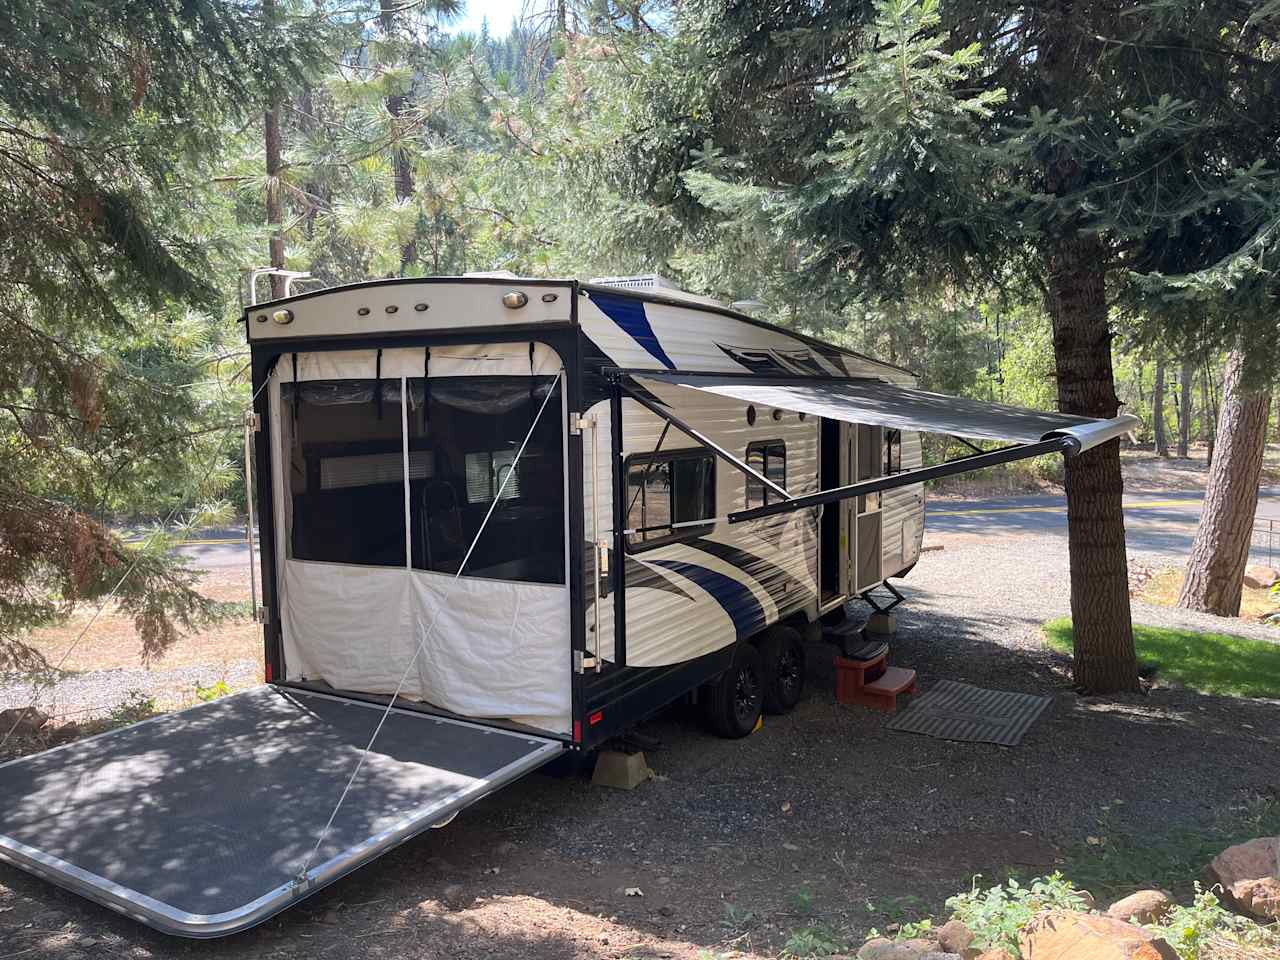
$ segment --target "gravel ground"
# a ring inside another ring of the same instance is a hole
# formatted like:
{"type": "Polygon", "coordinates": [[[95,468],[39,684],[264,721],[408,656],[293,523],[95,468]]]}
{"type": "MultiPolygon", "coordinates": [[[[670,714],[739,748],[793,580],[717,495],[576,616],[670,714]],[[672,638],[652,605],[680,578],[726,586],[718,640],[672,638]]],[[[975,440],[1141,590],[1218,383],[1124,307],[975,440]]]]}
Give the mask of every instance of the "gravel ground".
{"type": "Polygon", "coordinates": [[[24,874],[0,865],[0,956],[20,952],[26,957],[281,958],[348,957],[531,959],[778,956],[792,930],[817,924],[840,943],[855,943],[870,928],[939,910],[946,895],[968,888],[974,875],[1016,869],[1032,875],[1048,873],[1091,836],[1159,836],[1214,823],[1259,795],[1275,795],[1275,754],[1280,745],[1280,702],[1213,697],[1158,685],[1148,694],[1089,700],[1070,691],[1067,660],[1041,647],[1038,624],[1068,611],[1065,545],[1052,539],[956,535],[940,551],[927,553],[907,581],[892,658],[919,671],[922,690],[943,678],[1049,696],[1052,704],[1017,748],[953,743],[888,731],[885,715],[834,703],[830,647],[810,647],[807,696],[791,715],[768,718],[761,732],[742,741],[721,741],[706,733],[688,708],[671,708],[643,727],[659,744],[647,757],[658,778],[629,793],[593,788],[580,776],[531,776],[462,813],[452,825],[414,840],[253,931],[222,941],[194,944],[167,939],[24,874]]]}
{"type": "MultiPolygon", "coordinates": [[[[924,552],[920,563],[905,582],[907,592],[925,586],[930,594],[941,594],[949,597],[949,610],[974,622],[984,622],[1007,633],[1000,642],[1033,648],[1040,646],[1040,624],[1051,618],[1070,615],[1070,588],[1067,540],[1064,536],[1023,534],[982,537],[971,534],[926,534],[926,546],[942,546],[944,550],[924,552]],[[949,562],[959,556],[963,557],[963,563],[949,562]]],[[[1266,624],[1221,617],[1133,600],[1131,606],[1134,623],[1159,627],[1181,627],[1280,642],[1280,629],[1266,624]]],[[[1130,550],[1130,561],[1156,569],[1184,566],[1186,558],[1178,554],[1130,550]]]]}
{"type": "MultiPolygon", "coordinates": [[[[135,692],[154,698],[161,707],[181,706],[194,701],[196,684],[210,686],[223,679],[232,690],[247,687],[257,682],[260,666],[256,661],[244,660],[229,665],[185,666],[173,669],[151,669],[143,668],[100,670],[68,674],[49,686],[41,689],[37,705],[40,710],[59,719],[81,719],[108,714],[135,692]]],[[[24,678],[0,685],[0,710],[12,707],[25,707],[31,703],[33,687],[31,679],[24,678]]]]}

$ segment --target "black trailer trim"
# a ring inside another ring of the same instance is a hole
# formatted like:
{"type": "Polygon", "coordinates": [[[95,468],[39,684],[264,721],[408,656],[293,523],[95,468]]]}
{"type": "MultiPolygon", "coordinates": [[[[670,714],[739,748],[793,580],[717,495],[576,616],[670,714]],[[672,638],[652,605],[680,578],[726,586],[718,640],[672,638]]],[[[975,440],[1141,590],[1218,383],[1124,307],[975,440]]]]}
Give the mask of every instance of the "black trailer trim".
{"type": "Polygon", "coordinates": [[[1051,453],[1069,454],[1079,448],[1079,441],[1069,436],[1059,436],[1033,443],[1010,446],[945,462],[934,466],[859,482],[830,490],[795,497],[790,500],[728,514],[728,523],[739,523],[840,501],[863,495],[910,485],[1000,464],[1051,453]]]}

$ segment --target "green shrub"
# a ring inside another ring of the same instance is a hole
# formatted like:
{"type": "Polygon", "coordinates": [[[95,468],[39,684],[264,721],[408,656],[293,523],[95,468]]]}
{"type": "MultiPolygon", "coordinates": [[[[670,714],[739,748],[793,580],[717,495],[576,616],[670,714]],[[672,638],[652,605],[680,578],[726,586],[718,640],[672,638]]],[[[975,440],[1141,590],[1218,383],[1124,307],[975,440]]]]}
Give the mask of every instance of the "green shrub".
{"type": "Polygon", "coordinates": [[[1183,960],[1204,960],[1218,951],[1214,949],[1218,944],[1229,943],[1243,948],[1264,947],[1280,948],[1280,935],[1250,920],[1233,913],[1222,906],[1212,891],[1203,891],[1197,883],[1195,901],[1189,906],[1176,906],[1163,923],[1146,927],[1165,939],[1175,950],[1183,960]]]}
{"type": "Polygon", "coordinates": [[[1078,910],[1086,910],[1087,903],[1083,895],[1057,872],[1048,877],[1036,879],[1024,886],[1014,879],[984,890],[978,888],[977,876],[970,892],[950,897],[945,904],[953,917],[962,921],[974,935],[973,946],[983,950],[1003,948],[1020,957],[1018,933],[1039,911],[1056,908],[1078,910]]]}
{"type": "Polygon", "coordinates": [[[209,702],[232,693],[224,678],[220,679],[213,684],[207,687],[203,686],[198,680],[195,685],[195,693],[197,698],[204,702],[209,702]]]}
{"type": "Polygon", "coordinates": [[[123,726],[139,722],[157,715],[160,711],[154,697],[135,689],[127,692],[124,700],[115,707],[107,716],[108,723],[113,726],[123,726]]]}

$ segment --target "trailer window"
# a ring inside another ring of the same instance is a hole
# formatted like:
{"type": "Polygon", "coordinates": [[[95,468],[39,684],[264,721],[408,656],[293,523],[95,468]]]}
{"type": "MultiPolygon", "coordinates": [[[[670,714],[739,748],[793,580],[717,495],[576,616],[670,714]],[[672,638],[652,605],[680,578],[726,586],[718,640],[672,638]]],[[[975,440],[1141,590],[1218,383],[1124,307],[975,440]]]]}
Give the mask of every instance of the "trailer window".
{"type": "Polygon", "coordinates": [[[516,455],[550,390],[556,389],[558,377],[470,376],[411,379],[408,421],[410,450],[422,446],[430,456],[431,466],[427,477],[410,477],[410,514],[413,566],[419,569],[456,574],[481,525],[486,523],[462,576],[541,583],[565,583],[564,520],[563,418],[559,397],[551,397],[517,463],[516,455]]]}
{"type": "Polygon", "coordinates": [[[887,477],[901,472],[901,431],[897,429],[886,429],[884,433],[885,439],[885,460],[884,473],[887,477]]]}
{"type": "Polygon", "coordinates": [[[642,549],[702,535],[714,525],[708,521],[715,516],[715,456],[709,451],[693,450],[631,457],[627,465],[628,521],[627,545],[632,549],[642,549]]]}
{"type": "MultiPolygon", "coordinates": [[[[363,380],[316,381],[281,384],[283,438],[291,525],[287,550],[293,559],[333,563],[402,567],[406,564],[403,501],[403,454],[401,437],[400,380],[363,380]]],[[[411,459],[411,474],[429,469],[421,453],[411,459]]]]}
{"type": "MultiPolygon", "coordinates": [[[[785,443],[780,440],[752,442],[747,448],[746,462],[748,466],[762,474],[768,479],[784,489],[786,485],[786,456],[785,443]]],[[[746,508],[750,509],[778,501],[782,497],[754,478],[748,477],[746,481],[746,508]]]]}

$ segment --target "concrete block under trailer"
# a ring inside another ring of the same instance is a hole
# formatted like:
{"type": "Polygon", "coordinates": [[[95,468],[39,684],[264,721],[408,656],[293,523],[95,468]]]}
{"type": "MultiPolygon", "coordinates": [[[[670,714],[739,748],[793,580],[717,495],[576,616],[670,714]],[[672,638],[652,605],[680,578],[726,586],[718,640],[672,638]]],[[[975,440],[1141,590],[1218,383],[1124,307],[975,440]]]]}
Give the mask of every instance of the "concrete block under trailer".
{"type": "Polygon", "coordinates": [[[1074,454],[1127,431],[1134,418],[1092,421],[923,393],[903,370],[773,327],[680,292],[586,284],[499,278],[375,282],[313,293],[250,308],[245,317],[253,353],[264,625],[268,685],[0,765],[0,858],[169,934],[208,939],[249,928],[568,750],[588,750],[706,682],[731,686],[748,660],[736,654],[779,621],[807,621],[910,567],[915,558],[901,536],[891,549],[876,505],[933,477],[1051,451],[1074,454]],[[890,432],[923,430],[1018,443],[931,468],[880,458],[890,432]]]}

